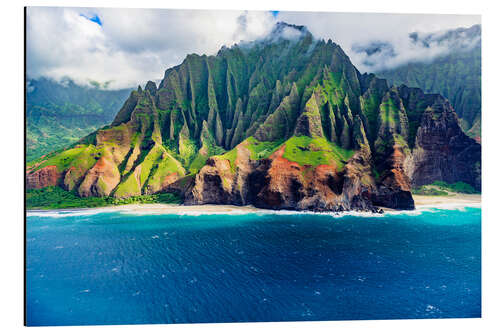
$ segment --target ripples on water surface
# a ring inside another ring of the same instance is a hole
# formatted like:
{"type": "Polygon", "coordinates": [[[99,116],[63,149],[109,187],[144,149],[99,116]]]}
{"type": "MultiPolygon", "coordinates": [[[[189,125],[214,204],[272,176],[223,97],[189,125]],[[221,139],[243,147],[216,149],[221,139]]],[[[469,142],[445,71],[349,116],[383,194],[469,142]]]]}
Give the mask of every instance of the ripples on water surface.
{"type": "Polygon", "coordinates": [[[303,214],[260,214],[183,216],[179,215],[136,215],[113,212],[74,214],[34,214],[27,218],[27,325],[60,325],[272,321],[476,317],[481,316],[481,263],[481,208],[468,208],[460,210],[433,210],[416,214],[386,215],[382,217],[338,216],[303,214]]]}

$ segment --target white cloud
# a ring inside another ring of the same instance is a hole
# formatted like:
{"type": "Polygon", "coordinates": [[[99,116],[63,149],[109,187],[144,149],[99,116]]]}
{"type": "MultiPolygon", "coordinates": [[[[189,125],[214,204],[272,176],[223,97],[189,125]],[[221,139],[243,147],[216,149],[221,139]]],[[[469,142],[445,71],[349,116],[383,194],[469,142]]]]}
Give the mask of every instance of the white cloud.
{"type": "Polygon", "coordinates": [[[427,61],[438,55],[445,53],[449,50],[448,45],[433,44],[431,48],[426,48],[421,45],[416,45],[409,39],[408,34],[413,32],[428,33],[471,26],[475,24],[480,24],[480,16],[472,15],[414,14],[384,14],[362,13],[335,13],[313,12],[280,12],[277,16],[277,20],[281,20],[294,24],[305,25],[315,37],[326,39],[330,38],[342,47],[353,63],[361,72],[368,71],[374,71],[384,68],[389,68],[413,61],[427,61]],[[369,65],[365,64],[367,54],[360,54],[353,51],[353,47],[357,45],[367,45],[373,41],[380,42],[385,42],[393,46],[396,57],[388,57],[386,53],[372,58],[373,64],[369,65]]]}
{"type": "Polygon", "coordinates": [[[407,35],[412,31],[427,32],[472,25],[481,21],[479,16],[439,15],[354,14],[338,13],[280,12],[275,19],[270,12],[238,11],[139,9],[29,7],[27,14],[27,72],[29,77],[47,76],[59,80],[67,76],[79,83],[87,83],[91,80],[102,82],[111,81],[110,88],[128,87],[143,83],[148,80],[160,80],[167,68],[180,64],[188,53],[214,54],[224,45],[229,46],[242,40],[249,41],[261,38],[268,34],[276,22],[281,21],[305,26],[318,38],[331,39],[338,43],[361,71],[372,70],[381,64],[392,66],[416,59],[425,59],[442,51],[438,48],[425,49],[411,44],[407,35]],[[390,42],[398,56],[392,59],[380,56],[370,59],[375,65],[365,64],[366,56],[352,51],[352,46],[373,41],[390,42]],[[102,25],[88,19],[98,15],[102,25]]]}
{"type": "Polygon", "coordinates": [[[101,82],[111,81],[110,88],[131,87],[149,80],[161,80],[165,69],[179,64],[188,53],[214,54],[224,45],[231,45],[242,40],[253,40],[266,35],[273,26],[274,20],[270,12],[178,10],[146,9],[69,8],[32,7],[28,8],[27,34],[27,72],[29,77],[47,76],[59,80],[68,76],[82,85],[92,80],[101,82]],[[86,18],[95,15],[100,18],[102,26],[86,18]]]}

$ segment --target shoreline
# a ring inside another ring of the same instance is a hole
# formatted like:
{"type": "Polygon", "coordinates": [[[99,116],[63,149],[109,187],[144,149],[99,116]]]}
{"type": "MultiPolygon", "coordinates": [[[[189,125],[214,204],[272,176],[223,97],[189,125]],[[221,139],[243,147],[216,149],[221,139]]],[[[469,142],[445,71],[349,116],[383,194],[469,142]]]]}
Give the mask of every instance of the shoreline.
{"type": "Polygon", "coordinates": [[[451,193],[446,196],[436,196],[414,195],[413,196],[415,203],[416,209],[423,208],[439,208],[450,205],[460,207],[474,207],[481,206],[481,194],[469,194],[455,193],[451,193]]]}
{"type": "MultiPolygon", "coordinates": [[[[310,211],[276,210],[262,209],[252,206],[216,205],[190,205],[192,206],[173,204],[151,203],[153,204],[133,204],[109,206],[90,208],[46,209],[40,209],[26,210],[27,216],[47,215],[53,213],[68,213],[60,215],[67,215],[72,213],[79,214],[92,214],[106,212],[121,212],[135,214],[144,214],[165,215],[169,214],[182,215],[233,214],[265,213],[276,214],[288,214],[309,213],[326,214],[351,215],[384,215],[367,212],[352,211],[342,212],[314,212],[310,211]]],[[[415,210],[409,211],[391,209],[382,207],[385,213],[410,213],[424,209],[458,209],[466,207],[481,207],[481,194],[457,194],[459,193],[446,196],[435,196],[413,195],[415,203],[415,210]]]]}

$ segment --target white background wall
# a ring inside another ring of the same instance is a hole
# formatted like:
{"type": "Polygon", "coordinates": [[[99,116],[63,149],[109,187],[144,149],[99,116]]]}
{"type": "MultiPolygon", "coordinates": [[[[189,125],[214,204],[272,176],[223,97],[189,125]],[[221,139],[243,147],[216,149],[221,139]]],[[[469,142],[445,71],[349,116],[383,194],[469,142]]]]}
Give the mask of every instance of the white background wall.
{"type": "Polygon", "coordinates": [[[500,267],[500,216],[499,193],[500,185],[498,173],[500,169],[499,147],[500,119],[500,97],[499,48],[500,16],[498,2],[482,0],[469,1],[449,0],[421,0],[415,1],[391,0],[304,1],[290,0],[256,0],[240,2],[228,0],[187,0],[181,1],[155,0],[43,1],[2,1],[0,12],[1,35],[0,42],[0,166],[0,312],[0,325],[2,332],[13,332],[27,328],[23,328],[23,191],[23,123],[24,119],[23,98],[23,6],[28,5],[107,7],[128,7],[271,10],[410,13],[481,14],[483,27],[483,136],[483,319],[360,321],[326,322],[185,325],[167,325],[94,327],[28,328],[34,330],[48,332],[53,331],[64,332],[71,331],[82,332],[90,329],[94,332],[108,331],[117,332],[153,331],[184,332],[253,332],[257,331],[318,332],[356,332],[360,331],[381,332],[483,332],[500,331],[499,277],[500,267]]]}

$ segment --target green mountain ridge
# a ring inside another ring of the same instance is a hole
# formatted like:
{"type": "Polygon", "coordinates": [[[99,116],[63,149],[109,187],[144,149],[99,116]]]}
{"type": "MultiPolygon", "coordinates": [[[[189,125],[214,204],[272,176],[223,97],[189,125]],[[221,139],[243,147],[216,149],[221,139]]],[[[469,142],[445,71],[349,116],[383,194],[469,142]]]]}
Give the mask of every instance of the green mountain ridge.
{"type": "Polygon", "coordinates": [[[126,99],[131,89],[113,90],[103,90],[98,87],[86,87],[78,85],[69,79],[59,82],[42,77],[38,79],[29,79],[27,83],[26,110],[27,136],[27,147],[26,158],[30,161],[52,151],[63,148],[77,141],[84,136],[111,122],[119,108],[126,99]]]}
{"type": "Polygon", "coordinates": [[[445,34],[422,36],[412,33],[411,38],[417,43],[423,43],[427,45],[433,40],[439,43],[448,42],[451,51],[430,61],[422,62],[412,62],[395,68],[375,72],[379,77],[387,79],[390,84],[411,86],[420,88],[427,93],[438,93],[449,99],[461,121],[461,126],[468,135],[474,138],[481,138],[481,25],[475,25],[469,28],[461,28],[449,31],[445,34]]]}
{"type": "Polygon", "coordinates": [[[479,187],[476,171],[457,169],[462,166],[464,158],[476,164],[479,148],[462,133],[450,104],[439,95],[426,95],[420,89],[388,86],[386,81],[371,74],[360,74],[340,47],[331,41],[316,40],[305,27],[279,23],[268,37],[258,41],[223,48],[214,56],[190,54],[180,65],[167,69],[159,87],[152,81],[132,92],[110,125],[96,131],[62,152],[56,152],[27,164],[27,188],[60,186],[81,196],[110,196],[121,198],[164,192],[179,192],[186,203],[217,203],[250,204],[271,208],[333,210],[358,209],[372,209],[373,205],[412,209],[411,187],[438,180],[454,182],[458,178],[479,187]],[[421,132],[427,129],[436,136],[451,135],[463,144],[449,147],[450,154],[441,164],[444,170],[439,174],[425,170],[425,154],[435,150],[420,139],[421,132]],[[301,35],[296,39],[286,39],[283,32],[290,28],[301,35]],[[435,129],[444,127],[452,129],[443,134],[435,129]],[[403,160],[411,162],[411,169],[405,166],[403,160]]]}

